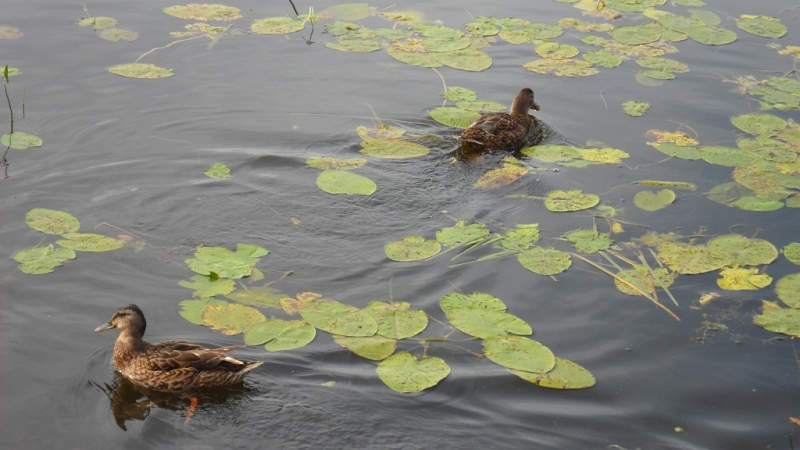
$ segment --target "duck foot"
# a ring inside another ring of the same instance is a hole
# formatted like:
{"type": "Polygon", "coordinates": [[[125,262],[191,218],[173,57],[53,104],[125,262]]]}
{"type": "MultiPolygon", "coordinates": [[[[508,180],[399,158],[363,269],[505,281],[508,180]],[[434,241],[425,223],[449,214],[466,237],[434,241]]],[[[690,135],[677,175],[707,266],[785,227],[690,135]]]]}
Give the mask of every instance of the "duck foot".
{"type": "Polygon", "coordinates": [[[194,416],[196,406],[198,405],[198,398],[196,397],[191,397],[190,401],[190,405],[188,409],[187,410],[186,418],[184,424],[184,425],[188,425],[188,424],[194,416]]]}

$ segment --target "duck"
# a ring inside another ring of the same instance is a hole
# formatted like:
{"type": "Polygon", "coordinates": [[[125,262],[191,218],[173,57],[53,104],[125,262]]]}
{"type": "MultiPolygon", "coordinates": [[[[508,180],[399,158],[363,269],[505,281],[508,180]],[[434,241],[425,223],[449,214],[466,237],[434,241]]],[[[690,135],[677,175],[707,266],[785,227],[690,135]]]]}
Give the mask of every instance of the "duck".
{"type": "Polygon", "coordinates": [[[521,149],[526,143],[532,121],[529,112],[530,108],[539,112],[540,107],[534,100],[534,91],[529,88],[524,88],[518,93],[513,102],[509,114],[503,113],[492,113],[481,116],[466,129],[462,133],[458,139],[462,145],[471,146],[481,146],[486,149],[492,150],[497,149],[516,151],[521,149]]]}
{"type": "Polygon", "coordinates": [[[96,328],[95,333],[118,328],[120,333],[114,344],[113,361],[118,371],[135,384],[158,391],[177,392],[232,385],[241,381],[254,369],[261,365],[263,361],[244,362],[227,355],[230,351],[245,347],[243,344],[210,349],[202,346],[184,341],[170,341],[157,344],[152,344],[143,340],[146,327],[145,315],[135,303],[116,309],[108,322],[96,328]]]}

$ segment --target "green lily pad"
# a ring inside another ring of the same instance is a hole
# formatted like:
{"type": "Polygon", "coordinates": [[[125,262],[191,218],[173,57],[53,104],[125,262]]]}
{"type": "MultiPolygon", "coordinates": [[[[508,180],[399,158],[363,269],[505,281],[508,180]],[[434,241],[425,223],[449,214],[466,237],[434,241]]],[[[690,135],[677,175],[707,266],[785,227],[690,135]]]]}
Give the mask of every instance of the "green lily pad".
{"type": "Polygon", "coordinates": [[[233,335],[243,333],[255,324],[263,322],[267,319],[257,310],[248,306],[236,304],[229,304],[225,305],[209,305],[201,314],[203,324],[226,335],[233,335]]]}
{"type": "Polygon", "coordinates": [[[366,177],[341,170],[327,170],[320,173],[316,181],[317,186],[324,191],[330,194],[344,194],[369,195],[373,194],[377,189],[376,185],[373,181],[366,177]]]}
{"type": "Polygon", "coordinates": [[[788,260],[794,264],[800,265],[800,243],[795,242],[787,245],[783,247],[782,252],[786,258],[788,260]]]}
{"type": "Polygon", "coordinates": [[[442,38],[430,37],[422,40],[421,43],[428,51],[435,52],[450,52],[464,49],[470,46],[470,39],[466,37],[456,38],[457,39],[449,38],[442,38]]]}
{"type": "Polygon", "coordinates": [[[348,349],[359,356],[370,360],[381,361],[392,355],[396,349],[397,340],[377,335],[376,336],[360,337],[356,337],[334,336],[334,341],[338,344],[348,349]]]}
{"type": "Polygon", "coordinates": [[[641,209],[648,211],[657,211],[673,203],[676,197],[674,191],[668,189],[664,189],[657,192],[649,191],[639,191],[634,198],[635,205],[641,209]]]}
{"type": "Polygon", "coordinates": [[[419,157],[427,154],[430,152],[429,148],[423,145],[407,141],[394,139],[374,139],[361,142],[362,148],[360,152],[370,156],[384,158],[403,159],[419,157]]]}
{"type": "Polygon", "coordinates": [[[273,17],[265,18],[254,21],[251,25],[252,33],[269,35],[278,34],[287,34],[301,31],[305,26],[305,21],[284,17],[273,17]]]}
{"type": "Polygon", "coordinates": [[[711,256],[725,261],[726,265],[731,266],[764,265],[772,263],[778,257],[778,252],[775,246],[766,240],[754,238],[750,239],[744,236],[736,234],[730,234],[716,237],[710,240],[707,245],[711,256]]]}
{"type": "Polygon", "coordinates": [[[397,40],[409,38],[413,35],[413,30],[409,29],[401,28],[394,29],[386,28],[379,28],[371,30],[378,36],[387,39],[393,40],[397,40]]]}
{"type": "MultiPolygon", "coordinates": [[[[253,244],[237,243],[236,254],[242,257],[255,259],[269,254],[268,250],[262,247],[253,244]]],[[[254,265],[259,261],[254,261],[250,266],[254,265]]]]}
{"type": "Polygon", "coordinates": [[[361,28],[358,24],[350,22],[344,22],[338,21],[332,24],[325,24],[325,33],[328,33],[334,36],[355,35],[359,34],[358,32],[361,28]]]}
{"type": "Polygon", "coordinates": [[[584,210],[589,209],[595,206],[599,203],[599,197],[594,194],[585,194],[580,190],[574,189],[569,191],[557,190],[549,192],[545,198],[545,205],[549,211],[556,212],[567,212],[584,210]]]}
{"type": "Polygon", "coordinates": [[[104,28],[98,31],[97,35],[101,38],[108,41],[115,42],[122,40],[130,42],[134,41],[138,39],[139,33],[133,30],[128,29],[124,28],[110,27],[108,28],[104,28]]]}
{"type": "Polygon", "coordinates": [[[172,69],[168,69],[156,66],[152,64],[134,63],[117,65],[108,68],[108,71],[114,74],[119,75],[124,77],[144,79],[152,79],[169,77],[173,76],[172,69]]]}
{"type": "Polygon", "coordinates": [[[82,27],[92,27],[96,30],[99,30],[117,25],[117,20],[112,17],[98,16],[100,17],[87,17],[82,19],[77,22],[78,25],[82,27]]]}
{"type": "Polygon", "coordinates": [[[467,225],[465,221],[461,220],[452,227],[448,227],[436,232],[436,240],[446,247],[455,247],[461,245],[473,243],[480,240],[489,235],[490,232],[483,223],[474,223],[467,225]]]}
{"type": "Polygon", "coordinates": [[[795,336],[800,335],[800,309],[786,308],[767,308],[765,305],[761,315],[754,316],[754,323],[764,328],[769,331],[795,336]]]}
{"type": "Polygon", "coordinates": [[[316,334],[316,329],[302,320],[292,320],[288,321],[273,318],[253,325],[247,329],[244,335],[244,342],[248,345],[260,345],[265,344],[265,350],[274,352],[293,349],[302,347],[312,342],[316,334]]]}
{"type": "Polygon", "coordinates": [[[668,242],[661,245],[658,249],[660,259],[672,270],[682,274],[699,274],[713,271],[721,268],[726,265],[725,261],[713,256],[705,245],[690,246],[685,244],[668,242]]]}
{"type": "Polygon", "coordinates": [[[348,52],[365,53],[380,50],[382,47],[379,41],[370,39],[348,38],[340,38],[338,42],[330,42],[324,43],[325,47],[340,51],[348,52]]]}
{"type": "Polygon", "coordinates": [[[202,275],[210,275],[213,273],[222,278],[242,278],[250,275],[252,271],[249,261],[232,251],[221,247],[199,247],[195,253],[195,258],[186,259],[185,262],[191,270],[202,275]]]}
{"type": "Polygon", "coordinates": [[[66,233],[61,235],[66,239],[55,242],[63,247],[78,251],[95,252],[102,252],[114,250],[121,248],[125,245],[125,241],[98,234],[90,233],[66,233]]]}
{"type": "Polygon", "coordinates": [[[579,51],[576,47],[566,44],[561,44],[554,42],[544,42],[536,46],[535,52],[544,58],[563,59],[571,58],[577,55],[579,51]]]}
{"type": "Polygon", "coordinates": [[[661,70],[649,70],[645,71],[640,71],[638,74],[645,77],[652,78],[658,80],[671,80],[675,78],[674,73],[661,70]]]}
{"type": "Polygon", "coordinates": [[[568,269],[571,264],[571,259],[568,253],[553,249],[546,249],[539,247],[534,247],[518,254],[517,257],[520,264],[527,269],[540,275],[548,276],[560,273],[568,269]]]}
{"type": "Polygon", "coordinates": [[[441,309],[447,314],[459,309],[473,309],[501,311],[506,311],[506,305],[499,299],[489,294],[477,292],[467,295],[456,292],[450,292],[443,297],[440,302],[441,309]]]}
{"type": "Polygon", "coordinates": [[[330,300],[322,300],[310,304],[300,310],[301,316],[310,324],[321,330],[337,335],[356,337],[372,336],[376,334],[378,326],[374,318],[367,312],[345,304],[330,300]]]}
{"type": "Polygon", "coordinates": [[[759,155],[749,151],[736,148],[721,146],[699,146],[697,150],[702,159],[711,164],[721,165],[731,167],[746,167],[761,159],[759,155]]]}
{"type": "Polygon", "coordinates": [[[230,169],[225,165],[221,163],[214,163],[208,171],[204,172],[204,174],[211,178],[215,178],[220,179],[228,178],[230,175],[230,169]]]}
{"type": "Polygon", "coordinates": [[[165,8],[164,9],[165,14],[184,19],[191,19],[205,21],[231,21],[242,17],[238,8],[219,4],[189,4],[185,5],[177,5],[165,8]]]}
{"type": "Polygon", "coordinates": [[[441,251],[441,245],[436,240],[426,240],[421,236],[408,236],[403,239],[403,241],[391,242],[385,245],[385,252],[388,258],[395,261],[405,262],[426,259],[436,255],[441,251]]]}
{"type": "Polygon", "coordinates": [[[649,57],[636,60],[636,63],[642,67],[655,70],[676,73],[685,73],[690,71],[687,65],[678,61],[660,57],[649,57]]]}
{"type": "Polygon", "coordinates": [[[538,224],[517,224],[516,229],[508,231],[503,237],[500,242],[503,247],[509,250],[526,250],[533,246],[539,240],[540,236],[538,224]]]}
{"type": "Polygon", "coordinates": [[[235,291],[223,294],[228,298],[242,304],[263,308],[281,308],[280,300],[288,296],[281,291],[267,286],[261,287],[245,288],[243,288],[235,291]]]}
{"type": "Polygon", "coordinates": [[[489,309],[463,308],[456,308],[446,314],[452,326],[471,336],[484,339],[499,335],[515,334],[518,335],[531,335],[532,331],[529,325],[519,318],[506,312],[489,309]]]}
{"type": "Polygon", "coordinates": [[[456,69],[475,72],[487,69],[491,66],[492,62],[491,57],[486,53],[470,47],[464,49],[441,53],[435,53],[435,57],[437,61],[446,66],[456,69]]]}
{"type": "Polygon", "coordinates": [[[392,390],[403,393],[419,392],[434,386],[450,374],[450,367],[439,357],[426,357],[419,360],[408,352],[401,352],[388,357],[379,363],[376,370],[381,380],[392,390]]]}
{"type": "MultiPolygon", "coordinates": [[[[381,124],[372,128],[368,128],[364,126],[360,126],[356,127],[356,132],[364,141],[368,141],[376,139],[399,139],[405,132],[405,130],[381,124]]],[[[359,158],[353,158],[340,161],[351,161],[354,163],[361,161],[367,162],[366,160],[359,158]]],[[[340,170],[346,170],[345,168],[340,170]]]]}
{"type": "Polygon", "coordinates": [[[741,130],[751,134],[767,137],[777,134],[787,127],[787,122],[781,118],[770,114],[758,114],[750,113],[736,116],[731,119],[732,124],[741,130]]]}
{"type": "Polygon", "coordinates": [[[622,62],[622,58],[619,56],[604,50],[598,50],[582,54],[583,59],[594,65],[609,68],[618,67],[622,62]]]}
{"type": "Polygon", "coordinates": [[[372,7],[365,3],[349,3],[345,4],[335,5],[322,10],[321,14],[342,20],[353,21],[360,20],[373,15],[377,9],[376,7],[372,7]]]}
{"type": "Polygon", "coordinates": [[[456,106],[459,108],[471,111],[482,112],[480,111],[495,112],[505,111],[506,109],[505,105],[496,102],[480,100],[462,100],[456,102],[456,106]]]}
{"type": "Polygon", "coordinates": [[[23,34],[20,29],[12,26],[0,24],[0,39],[16,39],[22,36],[23,34]]]}
{"type": "Polygon", "coordinates": [[[611,31],[612,37],[618,42],[629,45],[636,45],[645,44],[657,41],[660,37],[660,33],[653,28],[639,25],[625,25],[617,27],[611,31]]]}
{"type": "Polygon", "coordinates": [[[559,357],[555,357],[555,364],[552,370],[544,374],[511,369],[510,371],[524,380],[545,388],[570,390],[577,389],[583,389],[591,387],[595,385],[596,381],[593,375],[587,370],[581,366],[571,361],[559,357]]]}
{"type": "Polygon", "coordinates": [[[205,275],[198,275],[200,274],[192,276],[191,281],[181,280],[178,284],[182,287],[194,290],[191,297],[213,297],[217,295],[225,295],[235,291],[235,284],[232,279],[215,278],[205,275]]]}
{"type": "Polygon", "coordinates": [[[719,25],[721,22],[721,18],[716,14],[708,10],[692,9],[687,10],[691,14],[691,18],[698,20],[702,22],[706,25],[713,26],[719,25]]]}
{"type": "Polygon", "coordinates": [[[477,99],[477,95],[474,91],[461,87],[450,87],[441,95],[446,99],[454,102],[464,100],[468,101],[472,101],[477,99]]]}
{"type": "Polygon", "coordinates": [[[19,270],[24,273],[31,274],[41,274],[53,272],[54,268],[62,265],[63,263],[75,258],[75,254],[73,250],[66,248],[55,249],[52,244],[47,244],[17,251],[10,258],[19,263],[19,270]]]}
{"type": "Polygon", "coordinates": [[[792,78],[780,77],[773,77],[775,76],[767,78],[763,83],[785,92],[792,93],[800,93],[800,81],[792,78]]]}
{"type": "Polygon", "coordinates": [[[397,302],[387,303],[376,301],[369,304],[364,310],[373,316],[378,325],[377,334],[384,337],[395,340],[403,339],[417,335],[427,327],[428,321],[428,317],[423,310],[410,310],[411,305],[405,302],[397,302]]]}
{"type": "Polygon", "coordinates": [[[547,373],[555,367],[555,357],[549,349],[538,342],[521,336],[508,335],[490,337],[484,341],[484,353],[488,359],[506,368],[536,373],[547,373]]]}
{"type": "Polygon", "coordinates": [[[752,34],[763,37],[776,39],[781,37],[786,34],[787,30],[785,26],[777,19],[772,17],[764,16],[743,15],[735,22],[740,29],[752,34]]]}
{"type": "Polygon", "coordinates": [[[728,44],[734,42],[737,38],[736,34],[729,30],[723,28],[703,25],[691,28],[689,31],[689,37],[697,42],[706,45],[715,46],[728,44]]]}
{"type": "Polygon", "coordinates": [[[442,124],[458,128],[465,129],[469,127],[472,123],[480,117],[479,112],[465,110],[460,108],[452,107],[440,107],[429,110],[429,114],[433,119],[442,124]]]}
{"type": "Polygon", "coordinates": [[[395,42],[387,48],[387,53],[397,60],[407,64],[415,65],[420,67],[433,68],[439,67],[443,64],[437,58],[436,54],[428,51],[420,44],[416,45],[412,45],[408,43],[400,42],[395,42]]]}
{"type": "Polygon", "coordinates": [[[763,288],[771,284],[772,279],[768,274],[759,273],[758,268],[726,268],[720,271],[721,278],[717,279],[717,284],[721,289],[730,290],[755,290],[763,288]]]}
{"type": "Polygon", "coordinates": [[[778,296],[788,307],[800,309],[800,273],[783,276],[776,284],[776,292],[778,296]]]}
{"type": "MultiPolygon", "coordinates": [[[[645,293],[650,292],[651,281],[655,273],[653,283],[656,287],[667,288],[673,283],[677,275],[671,274],[667,269],[659,267],[652,270],[652,272],[647,268],[642,265],[636,265],[633,267],[617,273],[619,277],[641,288],[645,293]]],[[[642,292],[615,278],[614,282],[617,289],[628,295],[635,296],[642,295],[642,292]]]]}
{"type": "Polygon", "coordinates": [[[502,166],[497,168],[492,169],[485,174],[473,184],[475,188],[492,189],[508,185],[514,182],[529,172],[529,168],[525,165],[521,164],[512,157],[507,157],[502,166]]]}
{"type": "Polygon", "coordinates": [[[27,133],[18,131],[13,133],[7,133],[0,137],[0,142],[3,146],[18,149],[26,149],[32,146],[38,147],[42,145],[43,141],[37,136],[27,133]]]}
{"type": "Polygon", "coordinates": [[[522,29],[530,35],[530,40],[541,40],[552,39],[563,34],[563,29],[561,26],[553,24],[537,23],[530,23],[522,29]]]}
{"type": "Polygon", "coordinates": [[[225,306],[229,304],[228,302],[222,300],[218,300],[212,297],[202,297],[198,299],[185,300],[179,303],[182,309],[178,313],[191,323],[198,325],[203,325],[202,315],[206,308],[210,306],[225,306]]]}
{"type": "Polygon", "coordinates": [[[25,216],[26,224],[33,229],[44,233],[58,235],[75,232],[79,229],[80,225],[78,219],[68,213],[60,211],[40,208],[36,208],[29,211],[25,216]]]}
{"type": "Polygon", "coordinates": [[[561,162],[570,161],[580,157],[581,155],[580,150],[566,145],[541,145],[525,148],[520,151],[525,155],[537,159],[544,162],[561,162]]]}
{"type": "Polygon", "coordinates": [[[647,102],[639,102],[631,100],[623,103],[622,105],[625,112],[627,115],[635,117],[639,117],[643,115],[651,105],[647,102]]]}
{"type": "Polygon", "coordinates": [[[599,251],[608,249],[612,243],[609,233],[599,233],[595,230],[591,229],[580,229],[568,233],[564,236],[567,240],[574,243],[576,250],[587,253],[595,253],[599,251]]]}
{"type": "Polygon", "coordinates": [[[593,65],[589,61],[572,59],[553,59],[543,58],[525,63],[523,67],[531,71],[543,74],[551,74],[557,76],[575,77],[590,76],[599,72],[596,68],[590,67],[593,65]]]}

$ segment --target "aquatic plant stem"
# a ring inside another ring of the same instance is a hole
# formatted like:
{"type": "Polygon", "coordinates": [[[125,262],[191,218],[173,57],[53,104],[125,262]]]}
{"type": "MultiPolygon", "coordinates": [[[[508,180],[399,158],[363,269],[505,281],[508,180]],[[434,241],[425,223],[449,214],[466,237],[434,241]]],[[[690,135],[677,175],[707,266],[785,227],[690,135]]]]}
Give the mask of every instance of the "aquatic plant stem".
{"type": "MultiPolygon", "coordinates": [[[[432,66],[431,70],[433,70],[440,78],[442,82],[443,86],[443,93],[447,91],[447,86],[444,78],[440,72],[434,68],[432,66]]],[[[443,102],[442,106],[444,107],[446,105],[447,99],[444,99],[443,102]]]]}
{"type": "Polygon", "coordinates": [[[9,72],[8,65],[5,65],[3,73],[4,89],[5,95],[7,99],[10,115],[10,122],[9,145],[3,154],[2,158],[0,160],[4,168],[4,177],[8,179],[8,169],[9,165],[7,159],[7,155],[10,149],[14,128],[13,110],[11,104],[9,95],[7,89],[7,85],[9,82],[9,72]]]}
{"type": "Polygon", "coordinates": [[[162,47],[159,47],[149,50],[134,61],[134,64],[138,63],[141,59],[150,54],[158,50],[168,48],[175,44],[185,42],[196,39],[201,38],[207,35],[201,35],[188,38],[175,41],[162,47]]]}

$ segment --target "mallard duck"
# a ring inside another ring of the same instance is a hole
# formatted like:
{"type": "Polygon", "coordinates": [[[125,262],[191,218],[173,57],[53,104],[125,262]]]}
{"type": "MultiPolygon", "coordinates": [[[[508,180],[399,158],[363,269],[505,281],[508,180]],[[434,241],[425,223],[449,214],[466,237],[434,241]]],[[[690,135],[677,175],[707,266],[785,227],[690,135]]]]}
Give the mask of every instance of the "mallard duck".
{"type": "Polygon", "coordinates": [[[483,115],[470,125],[459,137],[460,143],[473,146],[477,145],[489,149],[520,150],[525,144],[531,124],[531,118],[528,113],[530,109],[539,110],[539,105],[535,103],[533,90],[524,87],[515,98],[512,104],[510,114],[502,113],[494,113],[483,115]]]}
{"type": "Polygon", "coordinates": [[[210,349],[184,341],[171,341],[158,344],[151,344],[143,340],[146,324],[145,316],[138,306],[131,304],[115,311],[108,323],[97,327],[95,331],[100,332],[115,328],[121,331],[114,345],[113,360],[116,367],[121,373],[133,382],[148,388],[160,391],[186,391],[202,388],[225,386],[238,383],[251,371],[264,363],[260,361],[244,362],[225,355],[230,351],[244,347],[243,345],[231,346],[210,349]]]}

